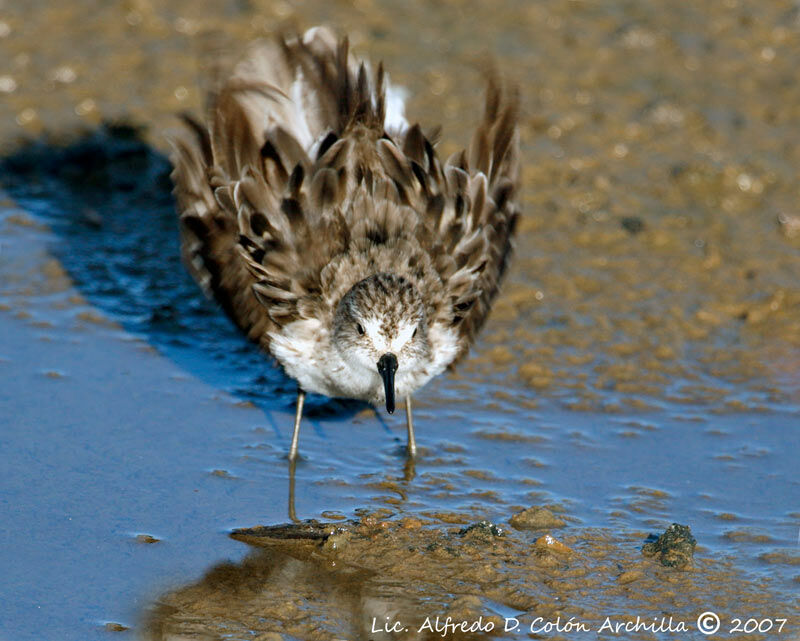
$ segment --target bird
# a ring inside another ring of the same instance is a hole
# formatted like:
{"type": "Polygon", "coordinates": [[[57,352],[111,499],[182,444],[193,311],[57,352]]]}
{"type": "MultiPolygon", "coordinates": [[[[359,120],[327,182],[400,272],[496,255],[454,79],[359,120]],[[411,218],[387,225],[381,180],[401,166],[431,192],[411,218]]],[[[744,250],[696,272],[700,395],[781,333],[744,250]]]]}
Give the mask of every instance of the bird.
{"type": "Polygon", "coordinates": [[[339,38],[328,27],[315,27],[295,36],[282,34],[251,44],[238,62],[209,81],[205,120],[181,113],[182,127],[170,137],[172,173],[184,264],[206,295],[216,300],[232,321],[297,383],[297,400],[289,460],[295,462],[306,393],[365,401],[393,413],[398,402],[405,403],[409,458],[417,454],[411,394],[465,357],[485,321],[507,269],[519,210],[519,90],[492,68],[487,68],[485,105],[468,147],[442,161],[437,150],[440,128],[427,130],[405,119],[404,89],[391,85],[381,62],[376,68],[352,54],[347,36],[339,38]]]}

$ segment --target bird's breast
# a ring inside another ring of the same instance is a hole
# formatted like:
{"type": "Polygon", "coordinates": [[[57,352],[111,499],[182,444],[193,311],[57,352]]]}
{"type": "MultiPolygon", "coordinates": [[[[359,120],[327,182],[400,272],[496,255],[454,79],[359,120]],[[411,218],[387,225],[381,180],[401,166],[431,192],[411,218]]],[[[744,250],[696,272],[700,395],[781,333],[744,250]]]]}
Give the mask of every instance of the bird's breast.
{"type": "MultiPolygon", "coordinates": [[[[279,330],[270,334],[270,351],[283,367],[286,373],[296,381],[303,390],[331,397],[352,398],[378,404],[385,402],[383,383],[376,366],[375,371],[344,362],[339,353],[331,344],[328,330],[319,319],[302,319],[288,324],[279,330]]],[[[430,332],[432,355],[432,362],[417,367],[406,365],[401,356],[395,380],[397,397],[402,398],[414,392],[444,370],[456,356],[459,350],[457,335],[449,328],[432,327],[430,332]]]]}

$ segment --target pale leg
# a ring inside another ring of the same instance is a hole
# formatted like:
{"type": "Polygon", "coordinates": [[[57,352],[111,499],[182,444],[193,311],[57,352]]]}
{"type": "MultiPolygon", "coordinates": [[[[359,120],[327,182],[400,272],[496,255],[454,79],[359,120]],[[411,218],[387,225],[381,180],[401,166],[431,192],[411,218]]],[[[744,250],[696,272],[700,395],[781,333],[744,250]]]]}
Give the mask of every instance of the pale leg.
{"type": "Polygon", "coordinates": [[[407,430],[408,428],[408,455],[413,458],[416,454],[416,445],[413,426],[413,421],[410,394],[406,398],[407,430]]]}
{"type": "Polygon", "coordinates": [[[302,416],[305,397],[306,393],[302,390],[298,388],[296,415],[292,440],[289,453],[289,460],[293,461],[297,458],[300,423],[302,416]]]}

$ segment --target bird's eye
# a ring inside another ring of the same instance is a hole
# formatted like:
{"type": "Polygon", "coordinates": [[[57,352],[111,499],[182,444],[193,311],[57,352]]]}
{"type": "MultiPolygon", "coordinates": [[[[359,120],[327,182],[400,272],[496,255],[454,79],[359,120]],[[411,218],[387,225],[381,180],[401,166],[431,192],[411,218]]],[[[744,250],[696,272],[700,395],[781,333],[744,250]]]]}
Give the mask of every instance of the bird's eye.
{"type": "Polygon", "coordinates": [[[356,328],[359,335],[364,335],[365,333],[365,331],[363,327],[360,323],[357,323],[356,328]]]}
{"type": "Polygon", "coordinates": [[[412,334],[412,338],[413,338],[417,335],[418,327],[418,326],[414,328],[414,330],[412,334]]]}

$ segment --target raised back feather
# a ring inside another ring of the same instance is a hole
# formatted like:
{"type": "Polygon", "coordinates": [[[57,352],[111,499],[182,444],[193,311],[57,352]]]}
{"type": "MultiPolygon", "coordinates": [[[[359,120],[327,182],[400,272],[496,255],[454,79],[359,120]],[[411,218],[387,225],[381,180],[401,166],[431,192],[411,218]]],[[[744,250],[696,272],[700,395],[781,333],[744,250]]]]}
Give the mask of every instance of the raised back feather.
{"type": "Polygon", "coordinates": [[[269,335],[295,319],[314,317],[327,322],[338,302],[354,283],[374,273],[396,272],[409,279],[425,296],[427,323],[456,329],[462,338],[458,354],[462,356],[485,319],[505,269],[517,212],[514,196],[518,176],[516,91],[506,91],[491,77],[483,117],[468,149],[441,164],[431,139],[395,113],[387,119],[387,83],[381,66],[373,73],[350,55],[347,39],[337,42],[328,29],[316,28],[297,39],[257,44],[209,99],[208,129],[187,118],[188,131],[174,139],[173,176],[181,218],[185,256],[191,272],[250,337],[269,349],[269,335]]]}

